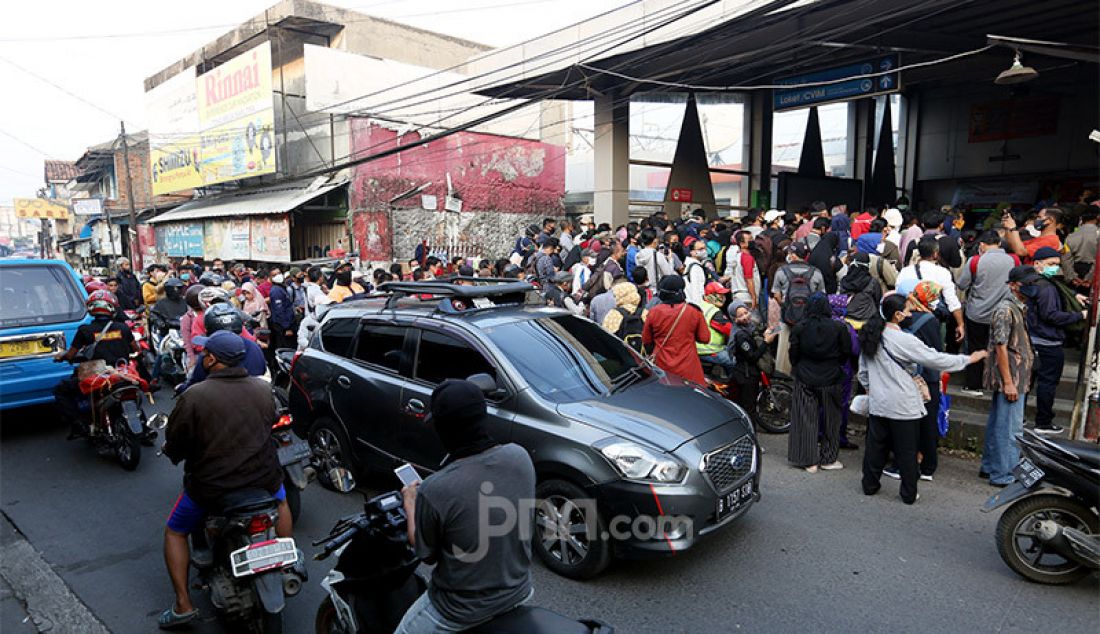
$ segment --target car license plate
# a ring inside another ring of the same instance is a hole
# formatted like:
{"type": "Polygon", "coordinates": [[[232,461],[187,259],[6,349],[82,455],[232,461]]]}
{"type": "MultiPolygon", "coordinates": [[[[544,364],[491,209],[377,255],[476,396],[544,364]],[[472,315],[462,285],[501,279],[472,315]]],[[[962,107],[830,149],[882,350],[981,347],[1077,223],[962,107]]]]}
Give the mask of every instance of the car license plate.
{"type": "Polygon", "coordinates": [[[717,503],[716,519],[719,521],[730,514],[738,510],[752,498],[753,494],[753,482],[751,479],[742,485],[723,495],[718,498],[717,503]]]}
{"type": "Polygon", "coordinates": [[[1040,481],[1045,475],[1044,471],[1036,466],[1028,458],[1023,458],[1017,466],[1013,469],[1013,473],[1017,480],[1026,488],[1030,488],[1040,481]]]}
{"type": "Polygon", "coordinates": [[[31,340],[0,342],[0,358],[9,358],[20,357],[51,353],[52,351],[45,341],[40,339],[31,340]]]}
{"type": "Polygon", "coordinates": [[[299,440],[289,445],[279,447],[278,452],[279,459],[281,467],[309,459],[311,455],[311,448],[307,442],[299,440]]]}
{"type": "Polygon", "coordinates": [[[278,538],[258,543],[231,552],[231,563],[234,576],[241,577],[291,565],[297,562],[298,557],[295,543],[292,538],[278,538]]]}

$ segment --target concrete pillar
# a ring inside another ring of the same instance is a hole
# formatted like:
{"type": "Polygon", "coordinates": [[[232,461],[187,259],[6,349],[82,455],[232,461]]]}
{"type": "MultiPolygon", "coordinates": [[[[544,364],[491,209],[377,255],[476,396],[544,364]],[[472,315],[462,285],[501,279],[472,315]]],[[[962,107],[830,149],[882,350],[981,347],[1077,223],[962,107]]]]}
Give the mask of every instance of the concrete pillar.
{"type": "Polygon", "coordinates": [[[768,200],[767,208],[775,207],[774,193],[770,191],[773,136],[773,97],[770,91],[753,91],[748,107],[751,120],[749,133],[750,145],[748,151],[750,169],[751,173],[749,191],[745,192],[745,199],[750,206],[768,200]],[[759,200],[753,201],[752,192],[760,192],[759,200]]]}
{"type": "Polygon", "coordinates": [[[629,100],[624,98],[618,99],[611,95],[596,97],[594,104],[595,155],[594,164],[595,175],[594,215],[596,224],[607,223],[613,228],[628,223],[629,216],[629,100]]]}
{"type": "Polygon", "coordinates": [[[912,202],[918,176],[916,172],[919,148],[918,141],[920,137],[920,113],[921,101],[919,92],[913,91],[903,96],[900,103],[899,116],[899,160],[901,171],[900,185],[904,190],[912,202]]]}

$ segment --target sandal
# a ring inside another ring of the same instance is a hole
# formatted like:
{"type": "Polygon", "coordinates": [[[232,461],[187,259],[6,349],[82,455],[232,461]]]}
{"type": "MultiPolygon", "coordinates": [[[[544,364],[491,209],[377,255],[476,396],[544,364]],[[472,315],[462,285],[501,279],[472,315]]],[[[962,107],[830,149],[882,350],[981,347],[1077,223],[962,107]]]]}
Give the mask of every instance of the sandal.
{"type": "Polygon", "coordinates": [[[194,609],[184,614],[179,614],[175,613],[174,608],[168,608],[159,615],[158,620],[158,626],[162,629],[172,629],[189,624],[198,614],[198,609],[194,609]]]}

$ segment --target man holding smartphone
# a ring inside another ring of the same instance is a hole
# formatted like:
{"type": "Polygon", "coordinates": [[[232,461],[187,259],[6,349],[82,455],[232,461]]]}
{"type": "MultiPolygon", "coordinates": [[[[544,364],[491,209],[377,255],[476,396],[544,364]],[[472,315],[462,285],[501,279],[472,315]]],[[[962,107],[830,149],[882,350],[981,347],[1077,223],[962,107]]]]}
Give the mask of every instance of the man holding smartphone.
{"type": "Polygon", "coordinates": [[[486,401],[479,387],[468,381],[449,379],[438,385],[432,393],[430,421],[448,454],[443,468],[423,481],[405,485],[402,492],[407,519],[409,541],[419,558],[436,564],[427,591],[409,608],[396,631],[401,634],[464,631],[525,603],[533,593],[530,570],[535,490],[535,471],[527,451],[515,444],[497,445],[486,430],[486,401]]]}

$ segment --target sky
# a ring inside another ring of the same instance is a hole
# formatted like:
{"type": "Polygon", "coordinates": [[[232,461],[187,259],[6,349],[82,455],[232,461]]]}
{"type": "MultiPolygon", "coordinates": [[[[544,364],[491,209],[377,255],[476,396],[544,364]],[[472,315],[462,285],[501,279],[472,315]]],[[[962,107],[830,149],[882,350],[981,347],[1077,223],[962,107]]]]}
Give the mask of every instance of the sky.
{"type": "MultiPolygon", "coordinates": [[[[177,3],[130,0],[106,0],[102,2],[38,0],[5,2],[4,20],[0,21],[0,83],[5,91],[0,119],[0,205],[10,205],[13,197],[32,197],[43,184],[43,162],[45,158],[71,160],[79,158],[88,147],[118,136],[121,119],[131,133],[145,128],[143,80],[274,4],[276,0],[191,0],[177,3]]],[[[523,41],[626,4],[628,0],[372,0],[328,0],[324,3],[495,46],[502,46],[523,41]]]]}

